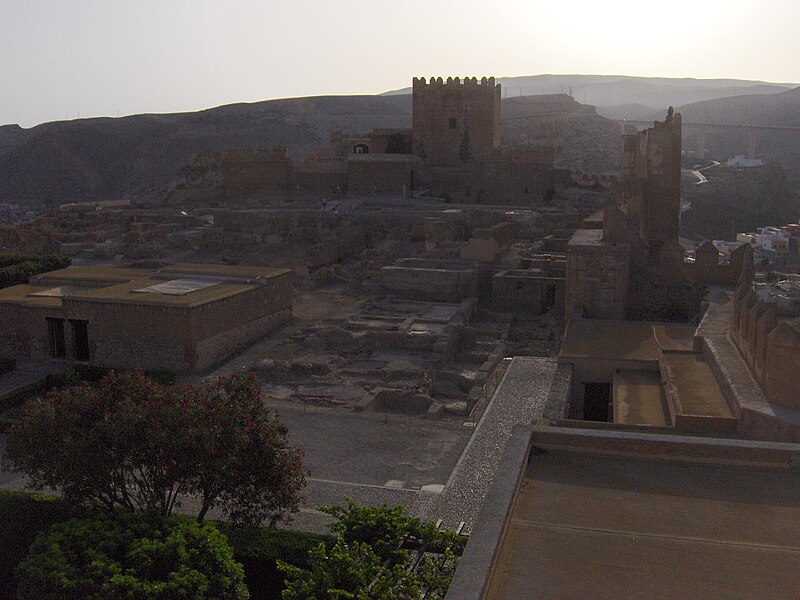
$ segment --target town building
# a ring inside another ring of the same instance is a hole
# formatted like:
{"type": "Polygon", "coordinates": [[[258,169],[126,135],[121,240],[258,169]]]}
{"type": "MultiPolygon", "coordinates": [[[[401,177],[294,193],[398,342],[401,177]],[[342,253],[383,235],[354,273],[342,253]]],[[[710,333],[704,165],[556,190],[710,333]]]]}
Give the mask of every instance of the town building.
{"type": "Polygon", "coordinates": [[[30,283],[0,290],[0,353],[8,357],[62,360],[106,367],[160,369],[182,372],[204,370],[218,363],[269,332],[290,318],[292,313],[292,271],[284,269],[185,263],[153,270],[104,267],[77,267],[46,273],[32,278],[30,283]]]}

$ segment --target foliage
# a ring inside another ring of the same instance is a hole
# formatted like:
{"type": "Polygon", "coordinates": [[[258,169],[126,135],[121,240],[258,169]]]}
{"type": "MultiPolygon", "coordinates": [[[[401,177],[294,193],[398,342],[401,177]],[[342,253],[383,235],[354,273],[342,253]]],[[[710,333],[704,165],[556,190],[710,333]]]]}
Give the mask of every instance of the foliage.
{"type": "Polygon", "coordinates": [[[295,600],[310,598],[344,598],[362,600],[376,598],[394,599],[417,598],[423,589],[427,589],[429,598],[442,598],[445,594],[464,546],[464,538],[448,531],[439,531],[436,526],[407,515],[402,507],[390,508],[385,505],[381,508],[364,507],[348,499],[346,506],[325,507],[320,510],[335,517],[335,522],[329,527],[337,537],[333,544],[320,544],[309,552],[309,567],[305,569],[279,562],[278,566],[286,574],[287,580],[283,596],[284,600],[295,600]],[[416,555],[418,561],[411,562],[416,555]]]}
{"type": "Polygon", "coordinates": [[[14,469],[27,474],[35,487],[61,489],[66,499],[73,502],[87,500],[109,509],[120,506],[130,510],[143,509],[169,516],[179,505],[181,497],[188,494],[200,497],[198,520],[202,521],[210,508],[215,507],[234,521],[257,524],[268,518],[272,524],[287,510],[296,510],[304,480],[301,464],[302,451],[288,444],[286,428],[264,408],[260,388],[253,377],[238,376],[223,378],[202,388],[189,385],[160,385],[140,371],[110,372],[95,385],[83,384],[51,392],[44,398],[27,402],[20,423],[9,430],[8,451],[14,469]]]}
{"type": "MultiPolygon", "coordinates": [[[[292,565],[307,567],[309,550],[324,542],[330,541],[329,537],[289,530],[238,526],[228,522],[215,522],[216,527],[226,536],[234,552],[234,558],[244,566],[245,582],[253,599],[271,600],[280,598],[283,587],[284,577],[277,569],[276,561],[280,559],[292,565]]],[[[0,491],[0,600],[16,598],[14,572],[38,534],[44,532],[54,525],[72,518],[87,518],[98,513],[86,507],[69,505],[63,499],[21,492],[0,491]]]]}
{"type": "Polygon", "coordinates": [[[271,528],[239,526],[224,522],[216,522],[217,526],[227,537],[234,550],[235,559],[243,564],[245,572],[245,580],[253,599],[279,599],[284,586],[284,577],[277,567],[277,560],[299,567],[308,567],[309,551],[320,543],[330,541],[330,537],[296,531],[271,528]]]}
{"type": "Polygon", "coordinates": [[[183,519],[165,518],[149,513],[115,513],[98,520],[73,519],[56,525],[36,539],[18,569],[18,598],[22,600],[32,599],[122,599],[223,598],[242,599],[249,598],[242,566],[235,561],[232,550],[223,534],[210,524],[203,525],[183,519]]]}
{"type": "Polygon", "coordinates": [[[3,288],[28,282],[31,276],[50,271],[66,268],[71,261],[69,257],[56,254],[43,254],[45,255],[33,256],[0,255],[0,288],[3,288]]]}
{"type": "Polygon", "coordinates": [[[74,514],[69,506],[61,499],[18,492],[0,491],[0,598],[12,598],[14,589],[13,573],[38,534],[56,523],[64,521],[74,514]]]}

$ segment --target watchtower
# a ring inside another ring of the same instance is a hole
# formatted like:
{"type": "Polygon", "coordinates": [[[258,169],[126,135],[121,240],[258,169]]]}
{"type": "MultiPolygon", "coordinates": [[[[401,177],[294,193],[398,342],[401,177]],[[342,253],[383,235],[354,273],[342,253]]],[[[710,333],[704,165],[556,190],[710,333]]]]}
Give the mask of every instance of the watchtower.
{"type": "Polygon", "coordinates": [[[501,87],[493,78],[449,78],[445,81],[441,78],[431,77],[428,83],[424,78],[413,78],[412,139],[413,153],[422,158],[425,163],[432,166],[455,166],[466,163],[476,156],[500,146],[500,121],[501,87]]]}

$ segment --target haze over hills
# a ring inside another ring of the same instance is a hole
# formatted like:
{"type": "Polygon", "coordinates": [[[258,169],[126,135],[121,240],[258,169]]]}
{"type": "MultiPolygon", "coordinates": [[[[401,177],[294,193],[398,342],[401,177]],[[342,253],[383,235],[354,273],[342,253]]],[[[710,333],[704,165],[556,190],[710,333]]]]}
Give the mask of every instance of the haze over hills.
{"type": "MultiPolygon", "coordinates": [[[[289,147],[293,159],[301,162],[308,149],[326,146],[333,131],[360,133],[374,128],[411,127],[411,97],[407,95],[300,98],[230,105],[193,113],[89,119],[48,123],[30,129],[8,126],[0,127],[0,202],[50,206],[71,202],[130,199],[154,200],[161,197],[195,153],[233,147],[289,147]]],[[[513,119],[513,126],[506,122],[502,124],[503,137],[525,133],[516,143],[551,143],[559,148],[563,167],[605,172],[618,169],[619,125],[597,115],[592,107],[585,107],[565,95],[512,98],[505,101],[503,114],[513,119]],[[546,131],[541,131],[539,115],[554,110],[561,116],[554,122],[550,116],[546,131]]]]}
{"type": "MultiPolygon", "coordinates": [[[[642,77],[607,75],[542,74],[533,76],[502,77],[495,80],[503,86],[504,97],[561,93],[570,93],[578,102],[598,106],[598,114],[615,119],[638,119],[647,118],[655,111],[662,112],[670,105],[675,106],[733,96],[756,94],[777,94],[797,86],[792,83],[773,83],[749,80],[642,77]]],[[[384,95],[411,94],[411,87],[388,92],[384,95]]]]}
{"type": "MultiPolygon", "coordinates": [[[[0,127],[0,202],[46,206],[91,200],[158,199],[195,153],[231,147],[261,147],[288,146],[293,159],[300,161],[308,149],[327,145],[330,133],[339,130],[356,133],[376,128],[411,126],[411,95],[387,94],[378,96],[336,96],[287,99],[224,106],[199,112],[53,122],[27,129],[12,125],[0,127]]],[[[638,90],[639,97],[664,98],[664,108],[651,108],[646,104],[630,105],[624,110],[639,111],[636,119],[663,119],[666,105],[676,106],[687,122],[741,123],[800,126],[800,89],[787,89],[778,84],[725,80],[678,80],[593,76],[541,76],[509,79],[510,96],[504,100],[502,134],[507,143],[550,143],[557,147],[557,166],[590,172],[614,172],[618,163],[619,125],[595,113],[593,108],[577,103],[576,82],[584,81],[588,96],[614,90],[618,100],[638,90]],[[573,99],[566,95],[514,96],[515,81],[531,83],[535,92],[560,91],[562,79],[567,90],[572,83],[573,99]],[[744,94],[682,105],[674,98],[723,93],[735,89],[744,94]],[[769,87],[769,93],[753,94],[754,88],[769,87]]],[[[791,182],[800,188],[800,157],[798,135],[759,134],[757,141],[759,154],[782,163],[791,182]]],[[[719,159],[747,151],[742,137],[710,133],[707,148],[719,159]]],[[[683,141],[688,149],[694,143],[689,135],[683,141]]]]}

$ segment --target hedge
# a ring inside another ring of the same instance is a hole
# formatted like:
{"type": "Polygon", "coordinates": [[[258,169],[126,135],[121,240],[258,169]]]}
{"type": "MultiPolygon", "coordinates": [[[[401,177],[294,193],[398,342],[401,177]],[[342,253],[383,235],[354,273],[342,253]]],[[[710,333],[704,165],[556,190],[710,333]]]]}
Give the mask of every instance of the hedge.
{"type": "Polygon", "coordinates": [[[71,262],[71,258],[57,254],[46,254],[37,256],[0,255],[0,288],[27,283],[32,276],[50,271],[66,268],[71,262]]]}
{"type": "MultiPolygon", "coordinates": [[[[307,569],[308,550],[322,542],[331,542],[331,537],[286,530],[240,527],[224,522],[214,522],[218,529],[225,534],[234,550],[235,557],[245,568],[245,580],[250,591],[252,600],[280,600],[284,577],[276,568],[276,558],[307,569]]],[[[91,514],[89,509],[71,509],[62,499],[26,493],[0,490],[0,600],[12,600],[16,594],[14,572],[38,534],[47,530],[53,525],[75,517],[85,517],[91,514]]]]}

